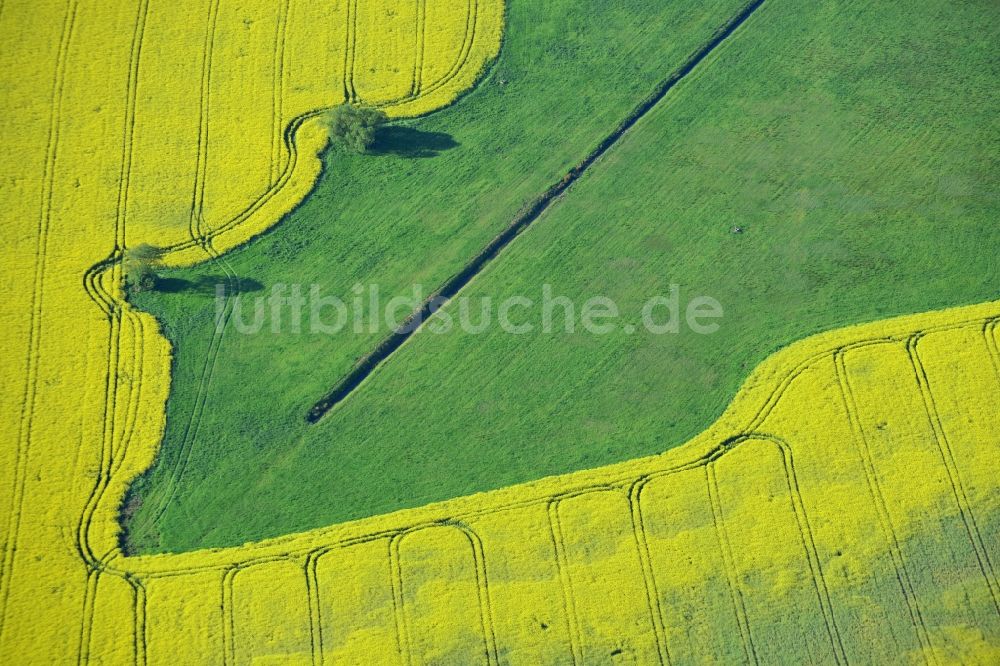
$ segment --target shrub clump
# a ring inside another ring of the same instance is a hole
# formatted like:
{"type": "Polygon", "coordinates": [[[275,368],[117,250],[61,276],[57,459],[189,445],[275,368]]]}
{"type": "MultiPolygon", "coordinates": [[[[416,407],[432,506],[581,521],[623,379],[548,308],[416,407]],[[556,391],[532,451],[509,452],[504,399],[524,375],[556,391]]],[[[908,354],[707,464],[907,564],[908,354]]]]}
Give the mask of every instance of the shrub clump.
{"type": "Polygon", "coordinates": [[[386,114],[381,110],[368,107],[355,106],[350,104],[343,104],[333,108],[328,114],[327,121],[331,142],[336,146],[360,153],[366,152],[374,145],[377,129],[388,121],[386,114]]]}
{"type": "Polygon", "coordinates": [[[123,260],[123,268],[126,289],[130,294],[134,294],[150,290],[155,288],[158,278],[156,270],[164,253],[162,248],[146,243],[125,249],[123,260]]]}

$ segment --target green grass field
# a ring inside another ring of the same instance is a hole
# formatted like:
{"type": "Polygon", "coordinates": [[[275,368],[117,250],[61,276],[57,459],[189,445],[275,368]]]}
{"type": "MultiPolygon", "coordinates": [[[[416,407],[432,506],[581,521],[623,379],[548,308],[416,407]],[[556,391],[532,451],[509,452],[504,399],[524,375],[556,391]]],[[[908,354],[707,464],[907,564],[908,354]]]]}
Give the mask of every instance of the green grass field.
{"type": "MultiPolygon", "coordinates": [[[[682,443],[718,416],[749,370],[770,353],[808,334],[857,322],[997,298],[1000,202],[994,184],[1000,146],[995,52],[1000,14],[993,2],[925,2],[904,6],[848,0],[806,4],[770,0],[468,286],[468,296],[540,296],[542,283],[579,303],[596,294],[615,299],[626,323],[636,324],[643,302],[679,283],[683,299],[703,294],[721,301],[726,313],[716,334],[507,334],[492,326],[482,334],[417,335],[317,426],[305,423],[306,411],[386,334],[226,334],[215,358],[211,353],[214,309],[211,292],[151,293],[135,301],[162,321],[176,353],[166,437],[157,463],[135,488],[143,503],[130,522],[132,548],[153,551],[236,544],[658,452],[682,443]]],[[[510,0],[505,47],[489,78],[451,109],[408,124],[415,149],[359,157],[330,152],[317,190],[275,230],[225,257],[234,272],[269,289],[277,283],[320,284],[325,292],[350,301],[354,284],[378,284],[385,299],[422,283],[429,292],[453,275],[531,200],[562,176],[740,7],[740,2],[533,3],[510,0]]],[[[167,276],[191,281],[223,274],[209,264],[167,276]]]]}

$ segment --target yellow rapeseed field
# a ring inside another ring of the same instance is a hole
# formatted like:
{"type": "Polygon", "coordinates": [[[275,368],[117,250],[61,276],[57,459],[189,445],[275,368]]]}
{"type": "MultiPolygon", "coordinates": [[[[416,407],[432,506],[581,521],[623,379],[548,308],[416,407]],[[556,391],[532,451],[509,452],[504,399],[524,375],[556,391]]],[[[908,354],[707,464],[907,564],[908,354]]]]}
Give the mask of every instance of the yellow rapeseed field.
{"type": "Polygon", "coordinates": [[[128,558],[119,551],[116,510],[129,480],[151,463],[162,432],[171,351],[152,318],[129,309],[122,298],[119,259],[124,248],[145,242],[168,246],[171,265],[215,258],[273,224],[313,186],[325,137],[317,113],[345,100],[382,106],[395,117],[439,109],[472,85],[499,48],[504,8],[498,0],[191,1],[3,0],[0,17],[1,57],[0,166],[7,240],[3,263],[2,428],[0,471],[0,663],[568,663],[638,662],[997,663],[1000,659],[1000,482],[992,471],[1000,442],[1000,303],[907,317],[821,335],[789,347],[756,370],[723,418],[693,442],[662,455],[236,548],[128,558]]]}

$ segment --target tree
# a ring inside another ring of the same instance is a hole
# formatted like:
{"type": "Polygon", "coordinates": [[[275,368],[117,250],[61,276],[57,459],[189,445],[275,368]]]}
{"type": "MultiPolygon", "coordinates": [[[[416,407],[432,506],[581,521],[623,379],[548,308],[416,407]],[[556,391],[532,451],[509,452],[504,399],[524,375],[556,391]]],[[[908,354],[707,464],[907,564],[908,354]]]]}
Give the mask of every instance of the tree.
{"type": "Polygon", "coordinates": [[[337,146],[351,150],[358,153],[363,153],[370,149],[374,143],[377,129],[389,119],[383,111],[368,107],[360,107],[345,103],[333,108],[329,113],[327,119],[331,141],[337,146]]]}
{"type": "Polygon", "coordinates": [[[130,293],[138,293],[155,288],[158,277],[155,269],[159,264],[164,252],[162,248],[147,243],[143,243],[134,247],[126,249],[123,258],[123,266],[126,287],[130,293]]]}

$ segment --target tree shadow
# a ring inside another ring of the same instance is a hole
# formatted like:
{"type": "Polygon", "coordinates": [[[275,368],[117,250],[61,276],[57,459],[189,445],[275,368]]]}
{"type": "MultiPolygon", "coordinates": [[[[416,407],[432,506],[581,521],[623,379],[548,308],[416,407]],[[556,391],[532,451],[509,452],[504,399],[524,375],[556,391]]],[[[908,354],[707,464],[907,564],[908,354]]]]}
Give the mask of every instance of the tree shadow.
{"type": "Polygon", "coordinates": [[[407,158],[428,158],[438,156],[441,152],[452,149],[460,145],[450,134],[439,132],[429,132],[402,126],[385,126],[377,130],[374,145],[368,152],[373,155],[394,155],[407,158]]]}
{"type": "Polygon", "coordinates": [[[178,278],[161,277],[157,278],[153,291],[166,294],[174,294],[181,293],[214,297],[221,286],[226,295],[235,295],[263,290],[264,285],[255,279],[243,277],[233,280],[224,275],[206,275],[199,276],[193,280],[178,278]]]}

